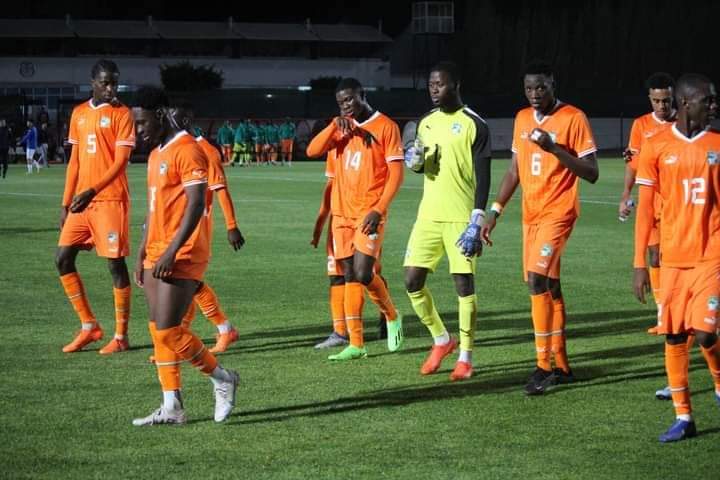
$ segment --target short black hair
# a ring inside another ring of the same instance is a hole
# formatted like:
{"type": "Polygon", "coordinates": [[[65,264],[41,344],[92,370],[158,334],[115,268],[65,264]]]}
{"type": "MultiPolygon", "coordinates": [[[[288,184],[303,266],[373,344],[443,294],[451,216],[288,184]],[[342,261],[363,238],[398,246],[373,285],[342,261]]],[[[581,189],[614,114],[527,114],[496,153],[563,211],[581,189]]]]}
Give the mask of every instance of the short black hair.
{"type": "Polygon", "coordinates": [[[683,74],[678,80],[676,86],[676,97],[687,96],[705,86],[712,84],[712,81],[704,75],[696,73],[689,73],[687,74],[683,74]]]}
{"type": "Polygon", "coordinates": [[[164,90],[158,87],[152,86],[142,86],[134,93],[133,106],[146,110],[154,111],[164,107],[169,107],[169,100],[164,90]]]}
{"type": "Polygon", "coordinates": [[[356,78],[348,77],[340,80],[335,89],[335,93],[339,92],[343,90],[350,89],[354,91],[363,91],[363,88],[360,82],[356,78]]]}
{"type": "Polygon", "coordinates": [[[119,74],[119,70],[116,63],[110,60],[105,59],[101,59],[96,62],[93,66],[91,70],[91,78],[96,78],[98,74],[102,71],[112,74],[119,74]]]}
{"type": "Polygon", "coordinates": [[[461,74],[460,70],[458,66],[455,62],[449,61],[441,61],[432,67],[431,72],[442,72],[446,73],[449,78],[457,85],[461,80],[461,74]]]}
{"type": "Polygon", "coordinates": [[[645,83],[646,89],[675,89],[675,81],[673,77],[669,74],[665,72],[655,72],[648,77],[645,83]]]}
{"type": "Polygon", "coordinates": [[[555,74],[554,70],[549,63],[542,60],[533,60],[525,65],[523,72],[523,76],[530,75],[542,75],[549,76],[554,78],[555,74]]]}

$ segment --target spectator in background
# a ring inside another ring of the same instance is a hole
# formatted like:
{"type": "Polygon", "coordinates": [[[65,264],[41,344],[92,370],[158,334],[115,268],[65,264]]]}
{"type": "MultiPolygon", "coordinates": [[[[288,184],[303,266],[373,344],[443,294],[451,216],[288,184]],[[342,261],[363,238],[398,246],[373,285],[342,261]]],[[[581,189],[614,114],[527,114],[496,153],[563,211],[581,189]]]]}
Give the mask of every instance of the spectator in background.
{"type": "Polygon", "coordinates": [[[34,158],[35,152],[37,150],[38,140],[38,133],[36,128],[34,125],[32,120],[27,120],[27,129],[19,144],[24,146],[26,154],[27,170],[27,174],[31,174],[33,166],[36,168],[39,174],[40,166],[34,158]]]}
{"type": "Polygon", "coordinates": [[[255,150],[256,160],[257,166],[265,162],[267,157],[266,155],[265,148],[266,141],[265,140],[265,127],[264,122],[258,121],[254,128],[252,132],[252,139],[255,145],[255,150]]]}
{"type": "Polygon", "coordinates": [[[271,121],[267,123],[265,130],[265,148],[267,157],[272,165],[277,165],[277,161],[280,139],[278,125],[271,121]]]}
{"type": "Polygon", "coordinates": [[[246,135],[246,131],[247,127],[246,123],[241,119],[234,131],[233,157],[232,158],[234,165],[236,158],[239,165],[243,167],[245,155],[245,146],[244,139],[246,135]]]}
{"type": "Polygon", "coordinates": [[[42,123],[41,128],[38,132],[38,149],[39,157],[38,161],[39,165],[44,167],[48,167],[49,138],[48,127],[48,123],[42,123]]]}
{"type": "Polygon", "coordinates": [[[292,165],[293,146],[296,133],[296,129],[294,124],[289,117],[286,117],[285,122],[279,126],[280,148],[282,164],[290,166],[292,165]]]}
{"type": "Polygon", "coordinates": [[[8,160],[11,136],[10,131],[6,124],[6,120],[4,118],[0,118],[0,166],[2,178],[5,178],[8,168],[8,160]]]}
{"type": "Polygon", "coordinates": [[[227,119],[217,132],[217,142],[221,145],[224,165],[233,165],[232,160],[232,147],[234,140],[234,133],[229,120],[227,119]]]}

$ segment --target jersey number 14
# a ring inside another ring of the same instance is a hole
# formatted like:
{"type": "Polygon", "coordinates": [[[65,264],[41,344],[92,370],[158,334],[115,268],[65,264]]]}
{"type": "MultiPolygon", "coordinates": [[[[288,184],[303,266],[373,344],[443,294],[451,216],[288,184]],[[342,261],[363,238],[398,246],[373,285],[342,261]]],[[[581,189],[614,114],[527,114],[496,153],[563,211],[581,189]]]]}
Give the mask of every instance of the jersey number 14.
{"type": "Polygon", "coordinates": [[[353,152],[349,150],[346,150],[345,155],[345,170],[353,169],[357,171],[360,169],[362,155],[360,151],[353,152]]]}

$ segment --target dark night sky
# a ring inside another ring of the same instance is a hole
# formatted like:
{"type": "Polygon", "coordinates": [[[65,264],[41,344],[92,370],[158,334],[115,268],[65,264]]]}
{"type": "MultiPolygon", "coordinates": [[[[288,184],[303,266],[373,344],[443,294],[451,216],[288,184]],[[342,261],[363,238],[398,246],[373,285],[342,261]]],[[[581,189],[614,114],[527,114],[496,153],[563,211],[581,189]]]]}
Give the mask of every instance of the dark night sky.
{"type": "Polygon", "coordinates": [[[8,1],[2,8],[1,16],[5,18],[62,18],[67,12],[75,18],[96,19],[142,19],[151,14],[157,19],[176,20],[223,20],[232,15],[236,21],[261,22],[304,22],[307,17],[316,23],[348,23],[376,25],[381,18],[383,22],[383,31],[392,35],[399,33],[410,23],[412,1],[402,0],[379,1],[371,0],[362,0],[354,2],[332,2],[292,0],[289,5],[280,7],[280,1],[266,1],[228,0],[223,2],[207,1],[190,1],[191,8],[176,8],[177,2],[168,0],[155,0],[144,2],[119,2],[85,1],[59,2],[50,0],[8,1]]]}

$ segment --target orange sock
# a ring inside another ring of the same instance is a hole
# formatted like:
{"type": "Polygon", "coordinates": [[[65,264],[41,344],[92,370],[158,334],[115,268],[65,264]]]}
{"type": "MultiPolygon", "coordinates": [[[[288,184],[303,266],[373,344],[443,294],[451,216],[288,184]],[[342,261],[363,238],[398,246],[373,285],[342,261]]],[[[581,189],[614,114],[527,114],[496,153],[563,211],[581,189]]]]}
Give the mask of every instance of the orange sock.
{"type": "Polygon", "coordinates": [[[531,311],[534,330],[537,362],[537,366],[547,371],[551,370],[551,332],[553,321],[553,301],[550,291],[537,295],[531,295],[531,311]]]}
{"type": "Polygon", "coordinates": [[[375,274],[370,282],[367,286],[368,296],[378,307],[385,316],[388,321],[394,321],[397,317],[397,311],[393,303],[388,290],[380,275],[375,274]]]}
{"type": "Polygon", "coordinates": [[[657,304],[659,294],[660,284],[660,267],[649,267],[649,272],[650,282],[652,290],[654,300],[657,304]]]}
{"type": "Polygon", "coordinates": [[[345,284],[340,285],[330,285],[330,307],[333,325],[333,332],[346,338],[348,333],[345,317],[344,301],[345,291],[345,284]]]}
{"type": "Polygon", "coordinates": [[[82,324],[96,323],[95,317],[91,310],[84,288],[82,281],[77,272],[74,272],[60,276],[60,280],[66,294],[82,324]]]}
{"type": "Polygon", "coordinates": [[[565,334],[566,316],[564,301],[562,297],[558,299],[553,299],[553,307],[552,328],[551,345],[555,366],[568,373],[570,369],[566,351],[566,338],[565,334]]]}
{"type": "Polygon", "coordinates": [[[194,320],[196,312],[196,309],[194,301],[189,304],[189,306],[181,321],[181,326],[189,331],[191,329],[191,325],[194,320]]]}
{"type": "Polygon", "coordinates": [[[358,282],[350,282],[345,284],[344,308],[345,312],[350,344],[357,347],[364,347],[362,311],[364,300],[364,294],[363,285],[358,282]]]}
{"type": "Polygon", "coordinates": [[[673,404],[677,415],[689,415],[691,412],[690,396],[688,378],[689,356],[686,343],[672,345],[665,343],[665,362],[668,379],[668,383],[672,393],[673,404]]]}
{"type": "Polygon", "coordinates": [[[208,351],[200,339],[190,331],[180,326],[155,331],[160,343],[176,354],[180,359],[189,361],[202,372],[209,375],[217,366],[217,361],[213,354],[208,351]]]}
{"type": "Polygon", "coordinates": [[[156,323],[151,321],[149,324],[149,329],[152,340],[153,340],[155,364],[158,372],[158,378],[161,385],[161,389],[164,391],[181,390],[181,384],[180,365],[181,361],[173,351],[169,349],[158,341],[156,323]]]}
{"type": "Polygon", "coordinates": [[[705,358],[714,382],[716,392],[720,392],[720,340],[717,340],[715,344],[708,348],[701,347],[701,350],[705,358]]]}
{"type": "Polygon", "coordinates": [[[131,295],[131,288],[129,285],[124,288],[113,288],[115,311],[116,329],[115,334],[117,338],[123,338],[127,337],[128,329],[128,323],[130,311],[131,295]]]}
{"type": "Polygon", "coordinates": [[[213,290],[205,283],[203,283],[201,288],[194,296],[194,300],[197,304],[204,315],[216,326],[223,324],[227,321],[227,317],[220,307],[217,296],[213,290]]]}

